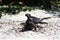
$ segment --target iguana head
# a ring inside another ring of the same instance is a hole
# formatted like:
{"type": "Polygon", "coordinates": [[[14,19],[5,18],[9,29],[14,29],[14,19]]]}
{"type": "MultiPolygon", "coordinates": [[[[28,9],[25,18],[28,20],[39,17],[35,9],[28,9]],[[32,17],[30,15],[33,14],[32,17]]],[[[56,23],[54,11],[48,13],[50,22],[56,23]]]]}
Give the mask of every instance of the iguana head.
{"type": "Polygon", "coordinates": [[[31,17],[31,15],[29,14],[24,14],[26,15],[24,16],[31,17]]]}

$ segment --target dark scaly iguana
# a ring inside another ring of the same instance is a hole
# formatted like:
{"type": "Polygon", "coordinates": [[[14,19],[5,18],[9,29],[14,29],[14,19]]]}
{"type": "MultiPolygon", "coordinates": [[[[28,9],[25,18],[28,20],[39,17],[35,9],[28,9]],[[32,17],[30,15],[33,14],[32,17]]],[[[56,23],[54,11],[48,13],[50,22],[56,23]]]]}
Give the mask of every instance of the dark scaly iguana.
{"type": "Polygon", "coordinates": [[[36,24],[41,23],[42,24],[47,22],[42,22],[43,20],[51,18],[52,17],[41,18],[43,19],[35,17],[30,15],[31,14],[25,14],[26,18],[27,16],[27,21],[28,19],[32,19],[32,21],[36,24]]]}

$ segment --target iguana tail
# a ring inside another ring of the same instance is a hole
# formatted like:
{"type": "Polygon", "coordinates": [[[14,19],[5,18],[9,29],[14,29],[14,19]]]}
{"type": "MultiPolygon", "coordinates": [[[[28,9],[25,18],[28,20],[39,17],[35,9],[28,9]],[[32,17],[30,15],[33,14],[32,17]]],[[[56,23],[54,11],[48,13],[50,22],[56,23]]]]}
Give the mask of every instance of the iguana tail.
{"type": "Polygon", "coordinates": [[[42,18],[41,21],[45,20],[46,19],[50,19],[52,17],[45,17],[47,18],[42,18]]]}

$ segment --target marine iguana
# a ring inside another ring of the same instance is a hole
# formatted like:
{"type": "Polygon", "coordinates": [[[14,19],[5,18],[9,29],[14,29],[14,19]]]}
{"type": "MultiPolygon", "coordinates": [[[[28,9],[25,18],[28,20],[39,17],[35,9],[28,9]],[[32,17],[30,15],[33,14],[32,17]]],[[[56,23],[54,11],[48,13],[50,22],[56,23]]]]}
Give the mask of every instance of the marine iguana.
{"type": "Polygon", "coordinates": [[[47,22],[41,22],[45,19],[47,19],[51,17],[43,18],[40,20],[40,18],[34,17],[29,14],[25,14],[26,17],[27,15],[27,20],[23,28],[20,32],[22,32],[30,30],[37,30],[38,27],[40,31],[41,27],[42,29],[43,27],[36,25],[39,23],[43,24],[47,22]]]}
{"type": "Polygon", "coordinates": [[[41,18],[43,19],[35,17],[30,15],[31,14],[25,14],[25,15],[27,18],[27,20],[30,19],[36,24],[41,23],[39,24],[43,24],[46,23],[47,24],[46,22],[42,22],[43,20],[51,18],[52,17],[41,18]]]}

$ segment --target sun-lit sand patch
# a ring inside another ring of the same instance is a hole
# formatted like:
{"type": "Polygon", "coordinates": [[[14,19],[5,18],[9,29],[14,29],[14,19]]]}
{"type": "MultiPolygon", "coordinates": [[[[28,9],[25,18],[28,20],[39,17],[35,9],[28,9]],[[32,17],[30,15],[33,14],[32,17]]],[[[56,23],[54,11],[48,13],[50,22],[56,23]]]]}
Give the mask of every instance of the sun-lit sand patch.
{"type": "Polygon", "coordinates": [[[60,35],[59,37],[60,33],[60,18],[56,17],[56,18],[52,15],[54,14],[50,14],[46,11],[42,10],[35,9],[37,10],[33,10],[24,12],[23,11],[16,15],[11,15],[11,16],[7,14],[8,15],[3,15],[1,19],[0,20],[0,40],[60,40],[60,35]],[[52,17],[50,19],[44,20],[44,21],[48,23],[47,25],[43,24],[40,24],[40,26],[44,27],[44,28],[37,32],[29,31],[23,32],[19,32],[20,29],[17,28],[22,28],[24,26],[19,23],[21,23],[25,22],[27,19],[28,18],[24,15],[27,14],[27,13],[32,15],[33,16],[40,18],[48,17],[52,17]]]}

